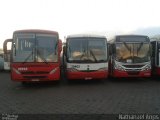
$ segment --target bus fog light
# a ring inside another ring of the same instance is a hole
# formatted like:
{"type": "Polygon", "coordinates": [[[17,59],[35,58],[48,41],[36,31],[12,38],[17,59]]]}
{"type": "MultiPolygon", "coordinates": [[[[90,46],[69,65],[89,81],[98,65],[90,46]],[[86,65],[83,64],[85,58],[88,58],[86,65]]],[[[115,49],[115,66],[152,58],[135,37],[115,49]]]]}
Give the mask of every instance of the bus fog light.
{"type": "Polygon", "coordinates": [[[114,69],[125,71],[125,70],[121,65],[117,64],[116,63],[114,68],[116,68],[114,69]]]}

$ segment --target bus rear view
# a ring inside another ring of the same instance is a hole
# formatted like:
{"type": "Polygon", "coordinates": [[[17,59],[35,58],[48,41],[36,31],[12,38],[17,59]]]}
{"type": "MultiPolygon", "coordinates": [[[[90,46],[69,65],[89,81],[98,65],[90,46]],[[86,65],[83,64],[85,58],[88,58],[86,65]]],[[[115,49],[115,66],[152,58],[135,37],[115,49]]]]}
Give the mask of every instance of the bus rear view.
{"type": "Polygon", "coordinates": [[[104,79],[108,77],[108,67],[107,48],[107,39],[103,36],[76,35],[74,37],[74,35],[72,36],[68,36],[66,40],[66,48],[65,52],[66,58],[66,75],[67,79],[71,80],[80,79],[90,80],[93,79],[104,79]]]}
{"type": "Polygon", "coordinates": [[[18,30],[20,31],[15,31],[13,34],[12,50],[11,67],[11,77],[13,81],[27,82],[32,81],[48,81],[59,80],[60,78],[60,62],[61,42],[59,39],[58,34],[57,32],[44,30],[18,30]]]}

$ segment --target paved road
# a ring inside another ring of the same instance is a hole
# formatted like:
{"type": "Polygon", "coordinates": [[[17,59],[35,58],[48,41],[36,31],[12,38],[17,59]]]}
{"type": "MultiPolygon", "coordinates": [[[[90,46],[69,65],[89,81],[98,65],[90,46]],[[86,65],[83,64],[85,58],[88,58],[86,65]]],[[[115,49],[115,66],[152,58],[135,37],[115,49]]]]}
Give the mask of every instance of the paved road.
{"type": "Polygon", "coordinates": [[[32,84],[25,86],[20,83],[10,81],[9,73],[5,72],[1,72],[0,75],[0,113],[32,113],[38,114],[39,113],[53,113],[76,114],[82,113],[93,114],[108,114],[112,113],[116,114],[123,113],[160,113],[160,80],[142,79],[135,80],[133,79],[112,80],[94,81],[86,81],[80,82],[82,81],[73,82],[69,83],[64,80],[59,83],[61,84],[54,83],[32,84]]]}

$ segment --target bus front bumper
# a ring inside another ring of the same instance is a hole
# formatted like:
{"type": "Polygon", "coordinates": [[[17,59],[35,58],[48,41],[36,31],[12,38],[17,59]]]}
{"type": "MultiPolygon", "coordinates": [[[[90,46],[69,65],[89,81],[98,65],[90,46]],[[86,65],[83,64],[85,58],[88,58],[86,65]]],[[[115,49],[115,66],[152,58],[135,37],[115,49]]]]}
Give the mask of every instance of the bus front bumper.
{"type": "Polygon", "coordinates": [[[106,79],[108,76],[108,71],[104,71],[92,72],[83,72],[77,71],[79,72],[69,72],[65,73],[67,74],[67,79],[72,80],[82,80],[80,79],[84,80],[88,80],[99,79],[106,79]]]}
{"type": "Polygon", "coordinates": [[[57,73],[51,74],[27,74],[29,75],[18,74],[12,71],[11,74],[11,78],[13,81],[22,82],[34,82],[38,81],[36,82],[41,81],[55,81],[60,80],[60,71],[55,72],[57,73]]]}
{"type": "Polygon", "coordinates": [[[119,78],[118,77],[120,78],[125,77],[151,77],[151,70],[141,71],[126,71],[114,70],[113,75],[111,76],[119,78]]]}

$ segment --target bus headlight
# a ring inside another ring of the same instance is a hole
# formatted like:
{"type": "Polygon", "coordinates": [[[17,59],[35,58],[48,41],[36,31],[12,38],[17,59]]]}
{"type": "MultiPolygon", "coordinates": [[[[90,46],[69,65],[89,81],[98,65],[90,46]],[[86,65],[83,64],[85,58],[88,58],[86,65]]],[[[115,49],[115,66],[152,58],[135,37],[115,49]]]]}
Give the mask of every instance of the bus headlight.
{"type": "Polygon", "coordinates": [[[55,73],[58,69],[58,67],[57,67],[52,70],[51,71],[49,74],[51,74],[55,73]]]}
{"type": "Polygon", "coordinates": [[[144,66],[141,71],[150,70],[151,68],[151,64],[148,64],[144,66]]]}
{"type": "Polygon", "coordinates": [[[21,74],[17,69],[13,68],[11,69],[18,74],[21,74]]]}
{"type": "Polygon", "coordinates": [[[124,71],[126,70],[122,67],[124,66],[119,65],[121,64],[115,63],[114,67],[115,69],[124,71]]]}

